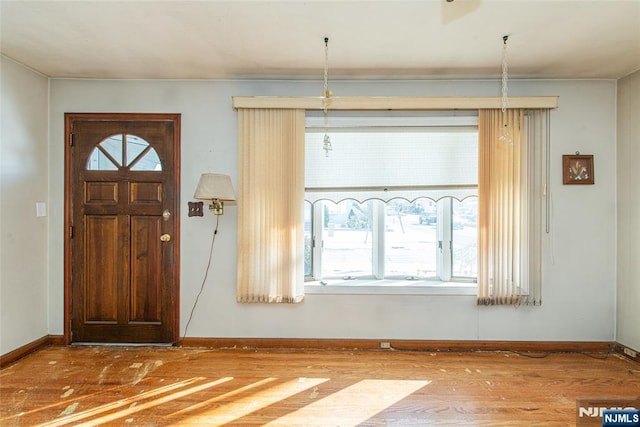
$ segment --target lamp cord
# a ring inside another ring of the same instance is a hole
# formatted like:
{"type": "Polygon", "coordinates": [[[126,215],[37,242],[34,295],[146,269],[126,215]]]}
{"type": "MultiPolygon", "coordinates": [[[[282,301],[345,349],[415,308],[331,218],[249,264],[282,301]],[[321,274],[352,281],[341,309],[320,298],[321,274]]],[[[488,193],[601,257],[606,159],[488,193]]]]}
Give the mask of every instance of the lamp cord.
{"type": "Polygon", "coordinates": [[[211,243],[210,251],[207,265],[202,283],[193,306],[187,323],[184,331],[183,338],[187,337],[187,331],[193,317],[193,315],[199,299],[204,289],[205,284],[207,279],[211,264],[214,245],[215,240],[218,230],[219,221],[220,215],[216,215],[216,224],[211,243]]]}

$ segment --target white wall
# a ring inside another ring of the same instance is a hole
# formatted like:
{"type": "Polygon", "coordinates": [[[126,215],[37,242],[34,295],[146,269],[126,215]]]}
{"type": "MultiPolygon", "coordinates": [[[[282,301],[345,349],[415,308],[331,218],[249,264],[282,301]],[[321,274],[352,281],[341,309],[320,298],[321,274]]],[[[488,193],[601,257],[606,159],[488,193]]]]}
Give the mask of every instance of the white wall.
{"type": "Polygon", "coordinates": [[[0,355],[48,335],[47,308],[47,272],[48,228],[47,217],[36,217],[36,202],[48,202],[48,79],[29,70],[5,57],[1,57],[0,70],[1,115],[0,148],[0,355]]]}
{"type": "MultiPolygon", "coordinates": [[[[510,85],[510,95],[560,95],[560,108],[552,112],[552,234],[545,237],[543,307],[477,307],[473,296],[308,295],[300,305],[240,305],[235,302],[236,271],[236,208],[226,208],[217,237],[212,270],[189,330],[190,337],[385,338],[461,340],[577,340],[609,341],[615,338],[615,134],[616,81],[513,81],[510,85]],[[561,181],[561,155],[576,152],[595,154],[595,186],[562,186],[561,181]]],[[[213,217],[187,218],[186,211],[200,174],[207,171],[231,174],[235,185],[237,174],[237,117],[231,106],[232,95],[318,96],[322,91],[321,82],[297,81],[99,81],[54,79],[51,83],[51,109],[50,196],[52,212],[50,231],[50,334],[61,334],[63,330],[63,118],[64,112],[161,112],[182,113],[181,334],[202,280],[213,227],[213,217]]],[[[336,95],[404,96],[500,96],[499,81],[362,81],[358,82],[331,82],[331,88],[336,95]]]]}
{"type": "Polygon", "coordinates": [[[617,217],[618,221],[617,264],[617,341],[640,352],[640,265],[638,261],[640,257],[640,187],[637,182],[639,172],[640,146],[640,70],[618,82],[618,107],[617,114],[618,118],[617,173],[617,217]]]}

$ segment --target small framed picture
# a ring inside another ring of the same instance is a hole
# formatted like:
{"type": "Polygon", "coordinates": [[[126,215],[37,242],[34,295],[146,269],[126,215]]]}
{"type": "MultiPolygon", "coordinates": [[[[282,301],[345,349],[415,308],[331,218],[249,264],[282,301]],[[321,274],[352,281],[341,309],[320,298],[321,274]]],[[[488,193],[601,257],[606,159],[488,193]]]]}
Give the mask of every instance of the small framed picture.
{"type": "Polygon", "coordinates": [[[594,172],[593,155],[588,155],[577,154],[573,155],[562,155],[563,165],[563,184],[582,185],[594,184],[594,172]]]}

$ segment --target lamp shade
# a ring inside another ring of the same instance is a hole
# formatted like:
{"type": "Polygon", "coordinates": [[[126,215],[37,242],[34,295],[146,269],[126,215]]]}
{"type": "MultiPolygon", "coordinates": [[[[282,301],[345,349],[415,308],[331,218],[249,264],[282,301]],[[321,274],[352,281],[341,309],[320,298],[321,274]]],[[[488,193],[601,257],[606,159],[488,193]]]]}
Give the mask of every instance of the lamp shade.
{"type": "Polygon", "coordinates": [[[232,183],[230,178],[228,175],[209,173],[203,173],[201,176],[194,195],[194,199],[205,200],[211,200],[216,199],[224,201],[235,201],[236,199],[232,183]]]}

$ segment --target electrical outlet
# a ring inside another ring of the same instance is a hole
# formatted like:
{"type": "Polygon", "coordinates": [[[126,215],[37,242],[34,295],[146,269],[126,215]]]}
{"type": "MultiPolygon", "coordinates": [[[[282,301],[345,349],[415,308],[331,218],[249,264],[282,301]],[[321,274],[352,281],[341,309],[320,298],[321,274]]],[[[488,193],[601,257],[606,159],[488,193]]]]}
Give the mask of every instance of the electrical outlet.
{"type": "Polygon", "coordinates": [[[637,352],[635,352],[635,351],[625,347],[623,351],[624,351],[625,354],[633,358],[636,358],[637,356],[637,352]]]}
{"type": "Polygon", "coordinates": [[[380,348],[383,349],[390,349],[391,347],[390,342],[380,342],[380,348]]]}

